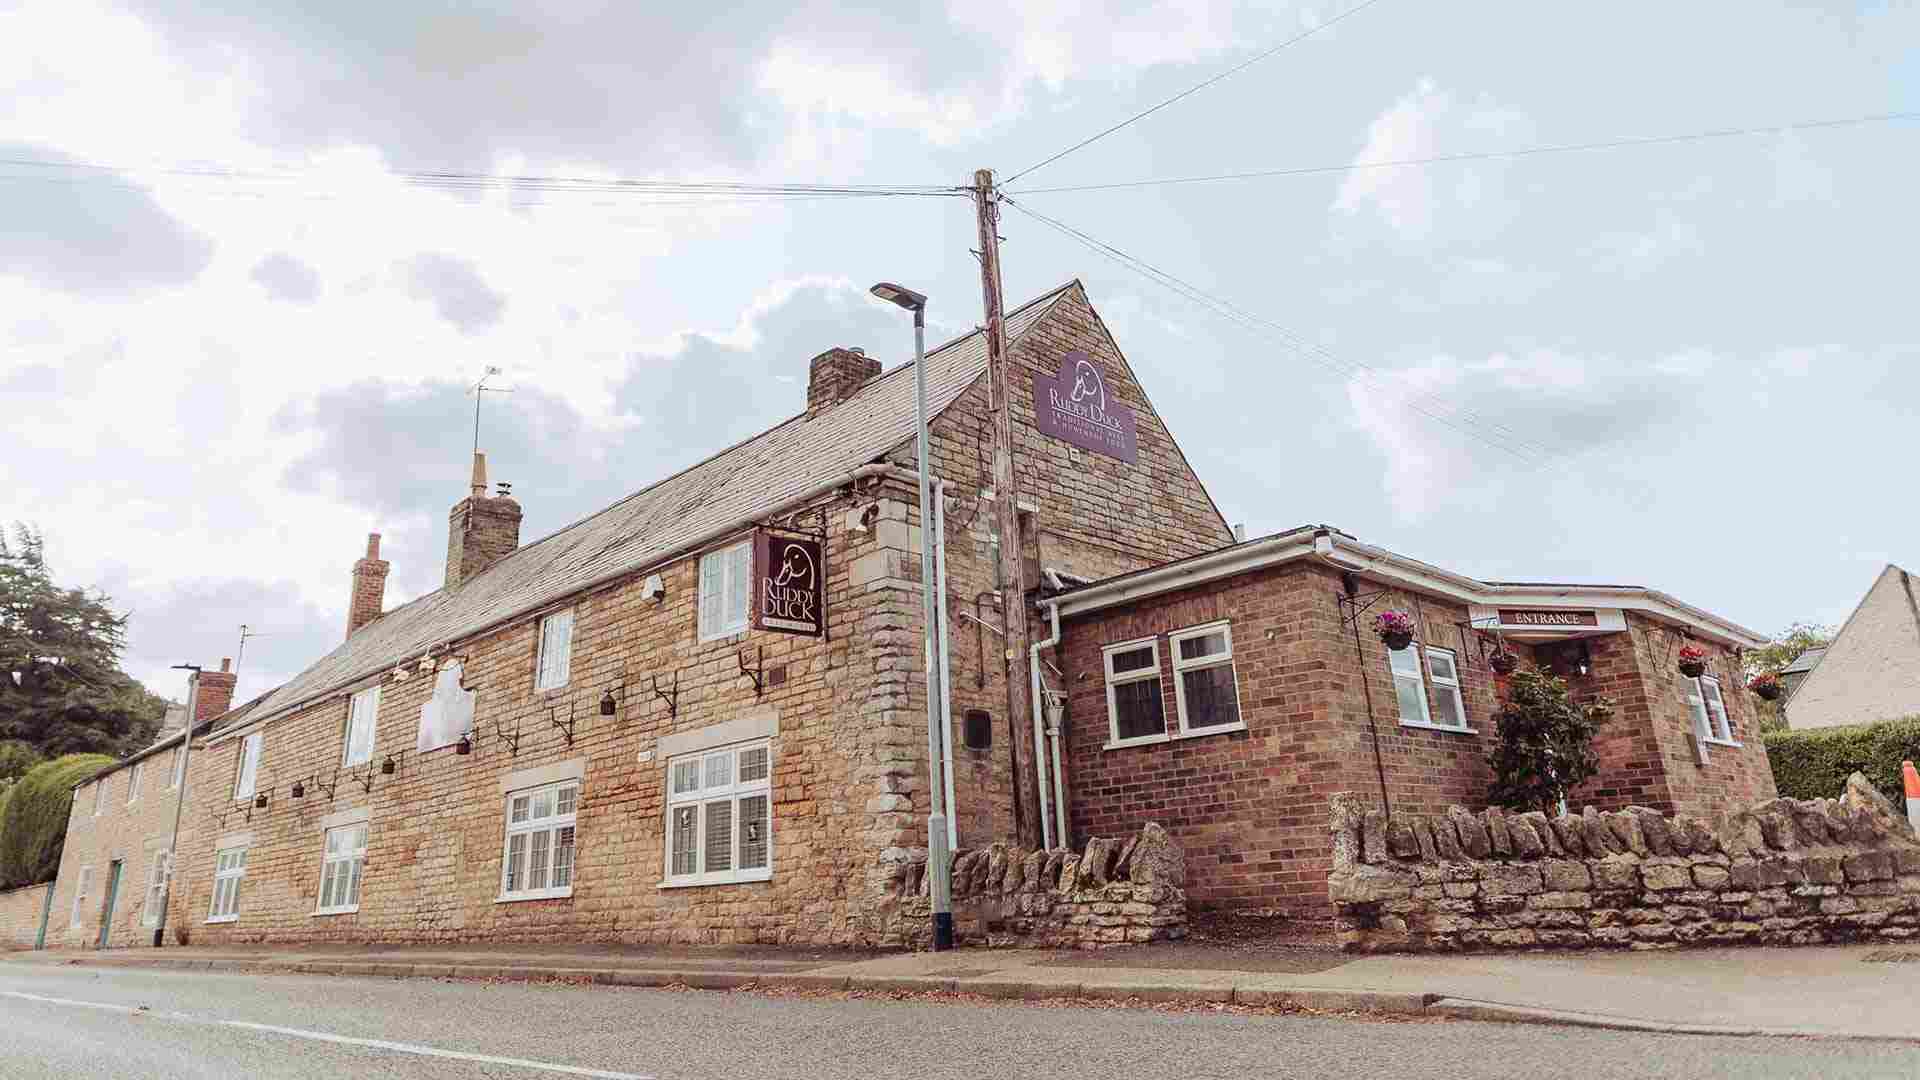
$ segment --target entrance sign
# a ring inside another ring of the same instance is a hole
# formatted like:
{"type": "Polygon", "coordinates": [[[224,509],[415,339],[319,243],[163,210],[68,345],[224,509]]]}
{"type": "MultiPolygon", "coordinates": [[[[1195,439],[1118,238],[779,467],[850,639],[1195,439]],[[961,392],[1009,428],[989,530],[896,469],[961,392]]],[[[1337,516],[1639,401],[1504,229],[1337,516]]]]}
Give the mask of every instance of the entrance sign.
{"type": "Polygon", "coordinates": [[[471,728],[474,714],[474,693],[461,686],[463,668],[460,661],[453,660],[442,665],[437,674],[433,695],[422,706],[416,751],[422,753],[454,744],[471,728]]]}
{"type": "Polygon", "coordinates": [[[1034,375],[1035,426],[1043,433],[1082,448],[1114,457],[1130,464],[1137,461],[1137,435],[1133,410],[1110,399],[1100,366],[1082,351],[1068,351],[1062,358],[1058,376],[1034,375]]]}
{"type": "Polygon", "coordinates": [[[778,536],[763,530],[755,535],[753,550],[754,597],[751,614],[753,628],[817,637],[822,633],[824,589],[821,542],[813,539],[778,536]]]}
{"type": "Polygon", "coordinates": [[[1565,610],[1499,609],[1499,622],[1506,626],[1575,627],[1597,627],[1599,623],[1598,612],[1590,610],[1565,610]]]}

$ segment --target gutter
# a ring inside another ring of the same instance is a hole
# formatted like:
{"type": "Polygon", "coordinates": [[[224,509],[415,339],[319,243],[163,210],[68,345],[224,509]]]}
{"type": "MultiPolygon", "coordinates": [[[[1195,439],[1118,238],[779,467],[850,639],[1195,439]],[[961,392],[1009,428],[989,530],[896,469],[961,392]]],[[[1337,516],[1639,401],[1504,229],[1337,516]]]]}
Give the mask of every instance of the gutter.
{"type": "Polygon", "coordinates": [[[1057,614],[1068,617],[1217,577],[1277,564],[1312,554],[1315,549],[1311,538],[1302,539],[1303,529],[1231,546],[1181,562],[1151,569],[1097,583],[1056,598],[1050,605],[1057,614]]]}
{"type": "MultiPolygon", "coordinates": [[[[702,533],[650,563],[607,573],[576,589],[543,602],[535,607],[514,612],[440,644],[450,649],[459,644],[485,635],[504,626],[516,623],[558,604],[599,590],[628,578],[653,572],[680,560],[690,553],[718,538],[730,535],[757,524],[761,520],[814,500],[843,486],[871,478],[884,477],[917,479],[918,474],[891,464],[868,463],[817,484],[780,502],[702,533]]],[[[235,734],[257,727],[338,695],[339,690],[375,673],[368,671],[350,677],[298,701],[287,704],[222,732],[209,745],[224,741],[235,734]]]]}

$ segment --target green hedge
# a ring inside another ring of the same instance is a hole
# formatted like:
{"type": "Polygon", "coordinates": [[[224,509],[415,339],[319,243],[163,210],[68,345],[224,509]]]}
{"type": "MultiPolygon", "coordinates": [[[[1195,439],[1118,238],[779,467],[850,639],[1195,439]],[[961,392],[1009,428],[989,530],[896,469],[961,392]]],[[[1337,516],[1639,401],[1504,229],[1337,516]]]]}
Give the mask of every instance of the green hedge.
{"type": "Polygon", "coordinates": [[[51,881],[57,873],[70,812],[74,785],[111,765],[115,759],[102,754],[75,754],[48,761],[32,768],[8,789],[4,812],[0,820],[0,888],[13,888],[51,881]]]}
{"type": "Polygon", "coordinates": [[[1900,769],[1903,759],[1920,763],[1920,715],[1856,726],[1768,733],[1763,738],[1780,795],[1804,799],[1839,796],[1850,773],[1860,771],[1898,807],[1904,807],[1904,786],[1900,769]]]}

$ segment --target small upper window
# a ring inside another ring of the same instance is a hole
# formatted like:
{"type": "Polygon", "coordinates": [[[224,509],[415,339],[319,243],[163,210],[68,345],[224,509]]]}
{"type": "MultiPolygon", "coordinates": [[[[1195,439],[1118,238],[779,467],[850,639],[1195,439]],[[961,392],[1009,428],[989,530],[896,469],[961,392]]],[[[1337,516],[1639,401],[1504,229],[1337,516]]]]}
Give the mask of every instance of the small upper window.
{"type": "Polygon", "coordinates": [[[729,547],[707,553],[700,559],[698,628],[700,639],[705,640],[738,634],[747,628],[749,613],[749,579],[751,575],[751,541],[743,541],[729,547]]]}
{"type": "Polygon", "coordinates": [[[94,796],[92,816],[96,817],[100,816],[106,785],[105,777],[94,782],[94,796]]]}
{"type": "Polygon", "coordinates": [[[373,754],[377,718],[382,688],[376,684],[355,694],[351,698],[343,752],[342,767],[350,767],[369,762],[373,754]]]}
{"type": "Polygon", "coordinates": [[[143,762],[136,762],[128,768],[128,791],[127,802],[130,806],[137,800],[141,783],[143,762]]]}
{"type": "Polygon", "coordinates": [[[1146,640],[1108,646],[1103,650],[1109,711],[1111,744],[1121,744],[1140,740],[1164,738],[1166,731],[1163,700],[1160,687],[1157,639],[1146,640]]]}
{"type": "Polygon", "coordinates": [[[185,756],[180,747],[176,747],[170,751],[169,764],[169,771],[170,775],[169,790],[179,789],[182,779],[181,771],[185,760],[185,756]]]}
{"type": "Polygon", "coordinates": [[[1169,638],[1174,667],[1177,712],[1182,732],[1187,733],[1241,725],[1232,648],[1231,627],[1224,622],[1173,633],[1169,638]]]}
{"type": "Polygon", "coordinates": [[[547,615],[541,622],[537,666],[536,690],[548,690],[564,687],[570,679],[571,647],[574,623],[574,610],[568,609],[547,615]]]}
{"type": "Polygon", "coordinates": [[[255,793],[258,768],[262,750],[262,733],[256,732],[246,736],[241,742],[234,789],[234,799],[239,800],[251,798],[255,793]]]}
{"type": "Polygon", "coordinates": [[[1426,658],[1428,674],[1431,680],[1435,723],[1440,726],[1465,729],[1467,725],[1456,654],[1450,650],[1428,647],[1423,650],[1426,658]]]}

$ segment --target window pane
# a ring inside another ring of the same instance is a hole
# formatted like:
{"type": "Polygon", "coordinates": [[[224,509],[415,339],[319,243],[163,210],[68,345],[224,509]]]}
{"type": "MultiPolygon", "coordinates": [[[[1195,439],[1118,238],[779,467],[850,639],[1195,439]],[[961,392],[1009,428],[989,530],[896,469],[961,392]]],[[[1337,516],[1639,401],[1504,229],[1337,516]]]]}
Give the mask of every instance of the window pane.
{"type": "Polygon", "coordinates": [[[523,889],[526,833],[517,833],[509,837],[507,852],[504,891],[511,893],[523,889]]]}
{"type": "Polygon", "coordinates": [[[548,864],[551,840],[551,832],[543,830],[530,834],[530,850],[526,881],[526,888],[533,890],[543,889],[547,887],[548,864]]]}
{"type": "Polygon", "coordinates": [[[575,829],[570,826],[559,829],[553,859],[552,885],[556,888],[571,886],[574,852],[575,829]]]}
{"type": "Polygon", "coordinates": [[[739,781],[744,783],[761,781],[767,779],[768,771],[769,751],[767,747],[757,747],[741,751],[739,755],[739,781]]]}
{"type": "Polygon", "coordinates": [[[710,635],[718,630],[723,603],[722,590],[722,552],[713,552],[702,557],[700,565],[699,606],[699,625],[702,636],[710,635]]]}
{"type": "Polygon", "coordinates": [[[705,804],[704,860],[704,871],[709,873],[730,870],[733,865],[732,857],[733,827],[733,805],[731,801],[718,801],[705,804]]]}
{"type": "Polygon", "coordinates": [[[1389,650],[1390,667],[1396,675],[1403,675],[1419,678],[1419,672],[1418,663],[1412,649],[1397,650],[1389,650]]]}
{"type": "Polygon", "coordinates": [[[551,790],[542,790],[534,793],[532,797],[532,804],[531,817],[536,820],[550,817],[554,814],[555,792],[551,790]]]}
{"type": "Polygon", "coordinates": [[[1165,730],[1162,696],[1157,678],[1147,678],[1113,686],[1114,703],[1118,738],[1127,739],[1162,734],[1165,730]]]}
{"type": "Polygon", "coordinates": [[[1401,720],[1411,723],[1429,723],[1423,684],[1418,677],[1407,678],[1396,675],[1394,680],[1401,720]]]}
{"type": "Polygon", "coordinates": [[[577,804],[578,788],[571,786],[558,789],[556,811],[557,815],[566,815],[575,813],[577,804]]]}
{"type": "Polygon", "coordinates": [[[1155,664],[1153,645],[1143,645],[1135,648],[1113,653],[1110,658],[1111,670],[1116,674],[1153,668],[1155,664]]]}
{"type": "Polygon", "coordinates": [[[1457,671],[1452,654],[1441,650],[1428,649],[1427,656],[1430,671],[1435,679],[1451,682],[1457,682],[1457,671]]]}
{"type": "Polygon", "coordinates": [[[698,791],[700,776],[700,763],[698,759],[675,762],[673,772],[673,792],[678,794],[698,791]]]}
{"type": "Polygon", "coordinates": [[[348,861],[349,878],[344,903],[350,906],[356,906],[359,902],[361,874],[363,866],[363,859],[356,858],[348,861]]]}
{"type": "Polygon", "coordinates": [[[529,800],[527,796],[517,796],[512,799],[510,819],[511,823],[521,823],[528,820],[529,806],[529,800]]]}
{"type": "Polygon", "coordinates": [[[723,622],[730,627],[743,625],[747,619],[749,597],[751,544],[738,546],[729,553],[727,570],[728,574],[726,608],[723,614],[723,622]]]}
{"type": "Polygon", "coordinates": [[[767,867],[770,824],[768,819],[769,799],[764,794],[740,799],[739,804],[740,825],[739,846],[741,869],[760,869],[767,867]]]}
{"type": "Polygon", "coordinates": [[[708,789],[730,785],[732,781],[733,756],[730,752],[708,756],[705,760],[705,776],[703,787],[708,789]]]}
{"type": "Polygon", "coordinates": [[[671,836],[672,866],[671,873],[675,876],[691,875],[697,871],[696,828],[697,808],[692,806],[678,807],[673,810],[671,836]]]}
{"type": "Polygon", "coordinates": [[[1188,728],[1195,729],[1239,723],[1239,717],[1233,667],[1229,664],[1222,664],[1207,668],[1181,672],[1186,710],[1186,721],[1188,728]]]}
{"type": "Polygon", "coordinates": [[[1456,688],[1436,685],[1433,696],[1436,714],[1435,722],[1440,725],[1454,727],[1466,727],[1465,719],[1462,713],[1460,696],[1456,688]]]}
{"type": "Polygon", "coordinates": [[[1225,631],[1215,631],[1193,637],[1185,638],[1179,641],[1180,658],[1185,661],[1226,653],[1227,647],[1225,631]]]}

